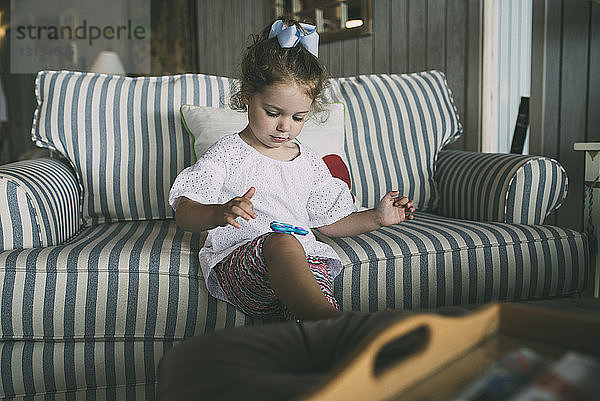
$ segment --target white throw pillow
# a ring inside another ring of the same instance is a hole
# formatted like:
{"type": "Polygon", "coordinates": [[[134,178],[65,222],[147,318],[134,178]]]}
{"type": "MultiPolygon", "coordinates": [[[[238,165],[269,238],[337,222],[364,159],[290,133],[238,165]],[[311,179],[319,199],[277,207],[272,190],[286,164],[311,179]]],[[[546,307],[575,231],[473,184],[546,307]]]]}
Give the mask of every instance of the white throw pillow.
{"type": "MultiPolygon", "coordinates": [[[[247,113],[229,109],[191,105],[182,105],[180,109],[183,122],[190,135],[194,137],[194,149],[196,157],[203,155],[210,146],[225,135],[235,133],[244,129],[248,122],[247,113]]],[[[325,105],[329,113],[328,119],[322,123],[318,120],[309,118],[298,137],[298,139],[303,145],[307,145],[322,157],[329,154],[338,154],[347,166],[348,162],[344,150],[344,103],[329,103],[325,105]]]]}

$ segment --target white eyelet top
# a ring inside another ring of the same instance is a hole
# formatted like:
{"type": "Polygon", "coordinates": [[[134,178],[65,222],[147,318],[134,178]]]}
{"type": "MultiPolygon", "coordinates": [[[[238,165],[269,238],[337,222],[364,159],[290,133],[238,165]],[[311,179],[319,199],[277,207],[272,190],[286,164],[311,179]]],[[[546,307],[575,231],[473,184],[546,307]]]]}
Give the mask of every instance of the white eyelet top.
{"type": "MultiPolygon", "coordinates": [[[[228,301],[212,272],[214,266],[239,246],[267,232],[271,232],[270,222],[277,221],[307,228],[313,228],[331,224],[356,211],[349,188],[342,180],[332,177],[323,160],[310,148],[300,145],[300,155],[291,161],[278,161],[262,154],[248,144],[236,133],[224,137],[209,148],[205,154],[198,159],[196,163],[180,172],[172,186],[169,198],[170,205],[175,209],[181,196],[203,204],[223,204],[235,197],[244,195],[251,186],[257,190],[251,200],[257,217],[248,221],[238,217],[241,229],[231,226],[217,227],[209,231],[206,241],[199,254],[200,265],[209,291],[215,297],[228,301]]],[[[317,240],[310,230],[306,236],[296,235],[307,255],[328,258],[333,279],[341,271],[341,262],[335,251],[329,246],[317,240]]]]}

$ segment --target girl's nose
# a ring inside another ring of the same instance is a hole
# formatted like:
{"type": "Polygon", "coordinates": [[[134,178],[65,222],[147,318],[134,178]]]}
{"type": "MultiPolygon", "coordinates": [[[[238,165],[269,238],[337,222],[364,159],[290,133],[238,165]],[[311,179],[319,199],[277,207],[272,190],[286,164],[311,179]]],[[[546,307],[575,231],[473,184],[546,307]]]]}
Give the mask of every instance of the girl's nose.
{"type": "Polygon", "coordinates": [[[291,126],[290,122],[288,118],[282,118],[278,120],[277,130],[281,132],[287,132],[289,131],[291,126]]]}

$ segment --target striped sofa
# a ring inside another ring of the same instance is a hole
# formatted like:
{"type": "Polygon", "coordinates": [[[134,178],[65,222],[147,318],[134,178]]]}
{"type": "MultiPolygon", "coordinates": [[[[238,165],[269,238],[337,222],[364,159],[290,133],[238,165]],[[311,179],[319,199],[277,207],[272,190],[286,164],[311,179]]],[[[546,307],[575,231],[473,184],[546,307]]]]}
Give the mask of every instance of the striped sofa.
{"type": "MultiPolygon", "coordinates": [[[[49,149],[58,157],[23,161],[0,167],[0,396],[12,400],[153,400],[155,395],[155,371],[161,356],[179,340],[223,328],[256,323],[230,306],[207,295],[196,257],[204,236],[178,230],[167,201],[170,186],[178,172],[195,161],[191,139],[185,131],[179,115],[179,105],[190,104],[225,107],[232,79],[198,74],[132,78],[64,71],[41,71],[36,78],[37,107],[33,121],[31,137],[38,146],[49,149]]],[[[332,79],[326,93],[327,100],[345,103],[345,150],[351,174],[352,190],[363,206],[372,207],[387,190],[397,189],[413,198],[419,210],[414,220],[350,238],[318,237],[338,251],[345,267],[335,282],[335,294],[344,310],[376,311],[386,308],[417,310],[498,300],[513,301],[580,293],[586,284],[589,250],[585,234],[544,224],[545,216],[560,206],[567,192],[566,173],[556,161],[543,157],[502,154],[486,154],[442,149],[461,135],[462,129],[444,74],[434,71],[402,75],[369,75],[332,79]]]]}

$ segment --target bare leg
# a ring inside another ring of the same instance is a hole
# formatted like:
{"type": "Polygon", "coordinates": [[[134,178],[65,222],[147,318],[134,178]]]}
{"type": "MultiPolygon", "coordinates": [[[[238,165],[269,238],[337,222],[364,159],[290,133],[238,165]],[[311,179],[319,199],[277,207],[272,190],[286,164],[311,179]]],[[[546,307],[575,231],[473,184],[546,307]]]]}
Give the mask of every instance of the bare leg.
{"type": "Polygon", "coordinates": [[[273,233],[266,238],[263,244],[263,253],[268,270],[271,284],[275,292],[288,309],[300,320],[313,320],[338,316],[342,313],[331,305],[322,292],[308,265],[303,247],[297,239],[291,234],[273,233]]]}

